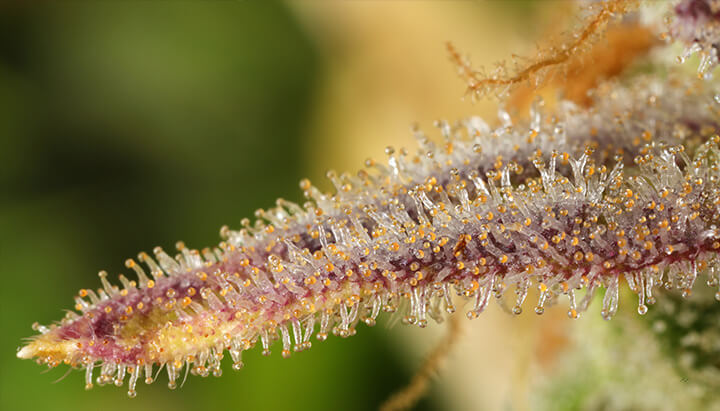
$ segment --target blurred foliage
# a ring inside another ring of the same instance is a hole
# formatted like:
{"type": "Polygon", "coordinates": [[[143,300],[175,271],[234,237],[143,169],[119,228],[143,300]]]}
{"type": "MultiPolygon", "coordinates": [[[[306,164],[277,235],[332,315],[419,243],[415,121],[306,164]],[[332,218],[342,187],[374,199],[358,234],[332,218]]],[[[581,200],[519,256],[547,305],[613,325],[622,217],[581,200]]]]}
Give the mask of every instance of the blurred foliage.
{"type": "Polygon", "coordinates": [[[708,391],[715,392],[720,386],[720,306],[715,295],[715,289],[699,287],[692,298],[684,298],[677,292],[667,293],[664,298],[658,301],[656,309],[649,311],[648,320],[643,323],[651,328],[666,357],[670,358],[678,373],[683,379],[703,384],[708,391]]]}
{"type": "Polygon", "coordinates": [[[551,372],[534,386],[531,395],[535,410],[635,411],[644,410],[720,410],[720,401],[717,394],[720,378],[717,365],[719,315],[713,290],[698,284],[689,298],[683,298],[677,291],[655,290],[657,302],[651,305],[646,315],[640,317],[632,304],[638,298],[626,288],[623,293],[621,306],[616,317],[609,322],[592,313],[581,318],[572,327],[573,348],[556,361],[551,372]]]}
{"type": "MultiPolygon", "coordinates": [[[[340,343],[336,338],[284,361],[277,352],[266,360],[257,349],[246,354],[246,369],[234,373],[226,363],[224,376],[217,380],[189,376],[185,386],[173,393],[164,386],[165,376],[151,386],[139,385],[138,399],[127,399],[124,388],[104,387],[83,392],[82,372],[73,372],[56,384],[50,383],[64,375],[66,366],[42,374],[42,368],[13,356],[23,337],[31,335],[31,322],[49,323],[62,316],[61,308],[72,308],[72,297],[79,288],[100,286],[95,273],[102,268],[114,274],[124,271],[123,260],[158,244],[169,250],[179,238],[194,247],[216,244],[220,225],[238,226],[242,217],[251,217],[255,208],[272,206],[276,197],[290,193],[289,200],[302,201],[297,184],[303,173],[299,151],[318,65],[315,51],[283,4],[272,2],[66,2],[6,7],[0,17],[0,231],[0,270],[6,283],[1,287],[0,410],[18,410],[213,409],[372,409],[410,378],[385,342],[381,325],[340,343]]],[[[421,409],[433,408],[431,400],[424,400],[421,409]]]]}

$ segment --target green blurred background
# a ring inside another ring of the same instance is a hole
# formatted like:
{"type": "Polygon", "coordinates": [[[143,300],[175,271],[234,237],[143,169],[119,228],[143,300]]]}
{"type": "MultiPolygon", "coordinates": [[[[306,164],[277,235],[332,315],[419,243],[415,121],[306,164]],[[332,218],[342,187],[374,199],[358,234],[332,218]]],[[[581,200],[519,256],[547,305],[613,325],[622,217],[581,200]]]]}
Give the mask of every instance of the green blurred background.
{"type": "MultiPolygon", "coordinates": [[[[353,90],[380,90],[363,101],[352,94],[333,99],[337,56],[363,56],[363,49],[346,48],[332,36],[341,24],[313,3],[314,12],[303,11],[303,5],[274,2],[83,2],[2,5],[0,19],[0,270],[4,281],[0,291],[0,410],[80,410],[307,409],[372,410],[409,379],[421,356],[405,362],[386,327],[361,328],[356,336],[342,341],[335,337],[285,361],[278,354],[264,359],[256,349],[245,355],[246,369],[234,373],[227,363],[222,379],[189,377],[183,388],[170,392],[163,381],[139,386],[137,399],[128,400],[125,388],[101,387],[85,393],[82,372],[73,372],[57,384],[67,367],[47,371],[31,362],[15,359],[15,353],[34,321],[46,324],[60,318],[79,288],[99,286],[96,271],[124,272],[123,260],[158,245],[170,250],[179,238],[194,248],[217,243],[219,226],[235,226],[258,207],[270,207],[278,196],[301,201],[297,182],[305,175],[317,176],[329,166],[352,170],[361,162],[340,154],[359,144],[359,151],[377,154],[389,142],[407,143],[409,122],[476,112],[478,108],[459,101],[463,90],[444,54],[443,41],[466,35],[479,37],[466,48],[493,42],[474,20],[488,11],[466,1],[445,20],[427,7],[442,7],[439,2],[402,2],[393,5],[395,16],[439,17],[431,46],[422,39],[407,37],[408,53],[429,64],[412,66],[398,49],[391,52],[396,60],[360,80],[341,80],[353,90]],[[352,135],[366,130],[341,116],[325,120],[321,113],[341,100],[348,114],[381,106],[391,119],[370,115],[355,122],[390,125],[389,131],[368,133],[367,140],[352,135]],[[331,27],[318,35],[318,18],[331,27]],[[471,6],[472,16],[462,10],[471,6]]],[[[528,15],[527,2],[489,2],[488,8],[510,19],[528,15]]],[[[403,30],[377,16],[368,30],[401,39],[403,30]]],[[[436,388],[417,409],[444,409],[441,396],[436,388]]],[[[418,32],[427,32],[431,19],[411,21],[418,32]]],[[[506,55],[509,45],[493,45],[490,57],[506,55]]],[[[386,43],[370,37],[370,46],[386,43]]]]}

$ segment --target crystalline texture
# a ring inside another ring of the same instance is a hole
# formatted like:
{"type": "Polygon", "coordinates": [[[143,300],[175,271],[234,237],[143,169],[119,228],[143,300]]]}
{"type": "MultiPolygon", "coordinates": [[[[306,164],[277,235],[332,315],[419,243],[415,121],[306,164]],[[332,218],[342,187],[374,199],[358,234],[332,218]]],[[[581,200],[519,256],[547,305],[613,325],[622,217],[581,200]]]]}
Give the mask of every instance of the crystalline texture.
{"type": "Polygon", "coordinates": [[[662,82],[638,79],[631,89],[615,86],[598,92],[592,109],[581,109],[567,104],[550,118],[534,108],[527,123],[514,124],[501,112],[502,125],[494,130],[477,118],[456,125],[439,124],[446,141],[439,147],[418,133],[421,149],[415,156],[388,148],[388,167],[370,160],[356,176],[327,173],[336,188],[335,194],[323,194],[305,179],[300,185],[309,201],[302,206],[279,199],[274,209],[257,211],[255,223],[245,220],[240,230],[221,229],[224,240],[215,249],[192,250],[179,243],[174,258],[159,248],[125,264],[137,274],[137,282],[120,277],[122,288],[110,283],[101,271],[101,291],[81,290],[75,299],[77,312],[55,325],[35,327],[40,333],[17,354],[53,366],[66,362],[86,371],[86,387],[92,387],[94,370],[99,367],[96,383],[122,385],[127,376],[131,398],[142,372],[149,384],[158,368],[165,368],[172,389],[184,370],[197,375],[221,375],[220,360],[228,349],[237,370],[242,368],[241,352],[259,344],[267,355],[274,341],[281,340],[283,357],[310,347],[312,334],[324,341],[329,333],[343,337],[355,335],[357,322],[373,325],[380,311],[402,311],[403,322],[424,327],[429,319],[442,320],[443,312],[454,313],[453,293],[472,301],[467,316],[475,319],[493,299],[514,291],[516,315],[521,312],[531,286],[540,290],[536,313],[562,296],[569,298],[569,317],[577,318],[598,288],[606,287],[601,314],[608,319],[617,311],[619,278],[625,275],[632,290],[639,295],[639,312],[646,312],[655,286],[678,287],[689,292],[699,274],[714,268],[720,237],[717,227],[720,200],[717,137],[718,115],[713,92],[694,83],[673,79],[662,82]],[[588,296],[578,301],[574,290],[588,288],[588,296]]]}

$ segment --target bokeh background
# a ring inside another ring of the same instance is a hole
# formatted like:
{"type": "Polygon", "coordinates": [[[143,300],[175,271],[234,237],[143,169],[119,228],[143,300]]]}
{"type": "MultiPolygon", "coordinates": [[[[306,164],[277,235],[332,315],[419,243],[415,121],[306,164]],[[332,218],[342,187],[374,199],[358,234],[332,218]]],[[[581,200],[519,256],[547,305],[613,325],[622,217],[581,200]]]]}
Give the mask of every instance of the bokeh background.
{"type": "MultiPolygon", "coordinates": [[[[136,400],[127,399],[125,388],[99,387],[85,393],[82,372],[65,373],[65,366],[49,371],[14,356],[34,320],[46,324],[60,318],[79,288],[98,286],[97,271],[124,272],[123,260],[158,245],[170,250],[180,238],[194,248],[216,243],[221,225],[237,226],[257,208],[272,206],[276,197],[301,201],[297,181],[308,175],[322,188],[325,169],[356,170],[366,157],[381,158],[385,145],[415,147],[409,128],[415,122],[434,136],[433,120],[493,113],[495,103],[463,101],[464,87],[447,58],[443,43],[450,40],[478,63],[491,63],[532,49],[564,1],[303,1],[44,2],[0,6],[0,275],[4,279],[0,291],[0,410],[128,410],[262,409],[371,410],[404,385],[445,328],[436,325],[422,331],[399,326],[360,327],[355,338],[333,338],[285,361],[278,355],[262,358],[258,349],[245,354],[246,369],[235,373],[227,365],[222,379],[189,377],[183,388],[170,392],[162,381],[146,386],[140,383],[136,400]]],[[[530,409],[537,372],[555,363],[567,341],[564,308],[549,310],[543,317],[527,314],[514,319],[494,306],[479,319],[468,324],[447,365],[417,409],[530,409]]],[[[560,398],[574,393],[560,390],[552,394],[560,398]]]]}

